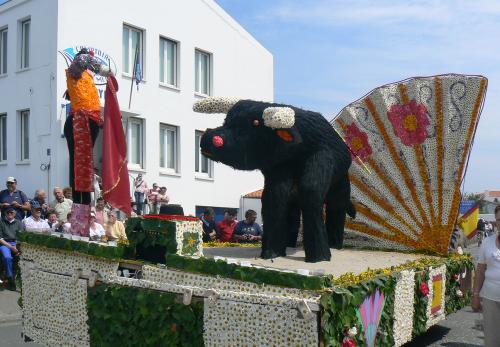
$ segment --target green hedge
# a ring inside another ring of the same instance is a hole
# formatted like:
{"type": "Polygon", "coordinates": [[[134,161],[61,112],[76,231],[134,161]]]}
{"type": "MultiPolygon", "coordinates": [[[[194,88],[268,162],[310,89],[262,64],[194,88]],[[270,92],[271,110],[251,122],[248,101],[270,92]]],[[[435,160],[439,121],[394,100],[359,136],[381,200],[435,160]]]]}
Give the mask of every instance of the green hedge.
{"type": "Polygon", "coordinates": [[[204,274],[213,275],[261,284],[269,284],[278,286],[295,288],[309,290],[319,290],[329,287],[331,284],[330,278],[323,276],[306,276],[294,273],[288,273],[280,271],[250,267],[245,267],[234,264],[228,264],[224,261],[207,258],[199,258],[195,259],[173,254],[167,254],[166,259],[167,266],[189,272],[204,274]]]}
{"type": "Polygon", "coordinates": [[[26,243],[45,247],[49,248],[75,252],[118,261],[121,259],[127,258],[130,252],[129,248],[126,246],[119,245],[115,247],[113,246],[105,246],[94,243],[90,243],[85,241],[79,241],[43,234],[28,232],[23,232],[18,234],[18,241],[26,243]]]}
{"type": "Polygon", "coordinates": [[[110,346],[196,346],[203,346],[203,301],[197,301],[194,297],[191,305],[184,305],[178,301],[183,299],[179,295],[151,290],[123,286],[101,284],[88,289],[87,303],[88,307],[88,320],[90,340],[91,345],[103,347],[110,346]]]}
{"type": "Polygon", "coordinates": [[[128,238],[130,246],[134,248],[140,247],[145,248],[159,246],[166,247],[166,251],[169,253],[177,253],[176,236],[176,229],[175,222],[171,221],[155,219],[131,218],[127,221],[126,230],[127,238],[128,238]]]}

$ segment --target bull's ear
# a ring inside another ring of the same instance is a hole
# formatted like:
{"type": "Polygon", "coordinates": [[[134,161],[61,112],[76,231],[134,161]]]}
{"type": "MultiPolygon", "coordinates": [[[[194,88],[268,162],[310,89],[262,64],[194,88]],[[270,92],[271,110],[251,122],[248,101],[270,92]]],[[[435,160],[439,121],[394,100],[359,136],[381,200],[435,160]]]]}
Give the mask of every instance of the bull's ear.
{"type": "Polygon", "coordinates": [[[297,144],[302,142],[302,138],[298,130],[294,127],[286,129],[278,129],[275,131],[277,136],[278,136],[283,142],[293,144],[297,144]]]}

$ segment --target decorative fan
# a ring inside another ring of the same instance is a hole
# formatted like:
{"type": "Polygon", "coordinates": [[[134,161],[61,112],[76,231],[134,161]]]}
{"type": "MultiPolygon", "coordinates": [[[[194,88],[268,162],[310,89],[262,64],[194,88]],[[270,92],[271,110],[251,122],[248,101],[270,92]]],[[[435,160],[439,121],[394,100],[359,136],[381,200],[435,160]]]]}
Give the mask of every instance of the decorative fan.
{"type": "Polygon", "coordinates": [[[350,171],[352,194],[358,214],[356,219],[347,221],[344,229],[349,233],[368,235],[371,240],[390,248],[421,249],[446,255],[453,227],[456,221],[461,196],[460,187],[485,96],[487,81],[486,77],[450,74],[437,76],[412,78],[377,88],[364,97],[345,107],[331,123],[352,150],[353,162],[350,171]]]}

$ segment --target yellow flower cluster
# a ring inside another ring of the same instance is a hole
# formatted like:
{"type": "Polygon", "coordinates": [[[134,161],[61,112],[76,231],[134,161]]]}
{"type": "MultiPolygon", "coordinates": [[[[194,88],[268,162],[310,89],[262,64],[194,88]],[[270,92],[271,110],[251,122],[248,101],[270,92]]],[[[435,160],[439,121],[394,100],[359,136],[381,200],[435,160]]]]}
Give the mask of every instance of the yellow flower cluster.
{"type": "Polygon", "coordinates": [[[204,242],[203,245],[204,248],[223,247],[261,247],[261,243],[243,243],[225,242],[211,241],[209,242],[204,242]]]}
{"type": "Polygon", "coordinates": [[[366,271],[359,274],[355,274],[351,272],[346,273],[332,280],[333,286],[346,287],[354,285],[374,279],[378,277],[386,277],[404,270],[412,269],[417,271],[426,269],[430,267],[434,267],[442,265],[448,260],[459,261],[470,260],[471,256],[469,255],[463,255],[453,254],[448,257],[436,258],[425,257],[417,260],[408,262],[400,265],[382,269],[369,269],[366,271]]]}

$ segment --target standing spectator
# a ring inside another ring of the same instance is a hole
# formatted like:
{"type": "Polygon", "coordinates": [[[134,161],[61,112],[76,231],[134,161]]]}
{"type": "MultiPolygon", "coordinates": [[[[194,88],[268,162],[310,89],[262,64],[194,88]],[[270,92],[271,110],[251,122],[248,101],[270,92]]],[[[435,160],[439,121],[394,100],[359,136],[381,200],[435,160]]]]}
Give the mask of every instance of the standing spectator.
{"type": "Polygon", "coordinates": [[[90,239],[93,240],[99,240],[105,235],[105,231],[102,225],[96,222],[96,216],[94,212],[91,212],[89,222],[89,229],[90,239]]]}
{"type": "Polygon", "coordinates": [[[203,214],[200,218],[203,224],[202,226],[203,228],[203,242],[208,242],[216,239],[216,227],[214,219],[214,212],[212,208],[208,208],[204,210],[203,214]]]}
{"type": "Polygon", "coordinates": [[[149,190],[147,198],[148,199],[149,211],[150,214],[158,214],[157,202],[157,198],[159,191],[159,187],[157,183],[153,183],[153,187],[149,190]]]}
{"type": "Polygon", "coordinates": [[[72,188],[68,186],[66,187],[62,190],[63,192],[63,194],[66,199],[73,200],[72,192],[72,188]]]}
{"type": "Polygon", "coordinates": [[[0,191],[0,206],[2,210],[2,215],[4,219],[6,215],[6,209],[10,207],[14,208],[16,213],[15,218],[18,220],[22,220],[25,216],[25,212],[30,210],[30,206],[29,201],[27,197],[21,190],[17,190],[17,180],[13,177],[8,177],[6,181],[7,189],[0,191]]]}
{"type": "Polygon", "coordinates": [[[260,226],[255,222],[257,217],[257,213],[253,210],[250,209],[245,212],[245,220],[238,222],[234,229],[233,238],[239,242],[246,243],[251,243],[261,241],[263,232],[260,226]]]}
{"type": "MultiPolygon", "coordinates": [[[[40,189],[35,191],[34,198],[30,201],[30,205],[32,205],[36,203],[40,205],[42,209],[41,216],[42,219],[47,219],[48,215],[48,206],[46,200],[46,193],[44,190],[40,189]]],[[[31,211],[27,211],[27,217],[31,216],[31,211]]]]}
{"type": "MultiPolygon", "coordinates": [[[[496,347],[500,346],[500,329],[498,329],[498,323],[500,320],[500,234],[487,237],[482,243],[479,251],[478,262],[475,274],[475,278],[473,290],[472,305],[473,310],[477,312],[482,309],[483,313],[483,325],[485,344],[486,347],[496,347]]],[[[497,228],[500,228],[500,205],[494,209],[497,228]]]]}
{"type": "Polygon", "coordinates": [[[95,213],[96,222],[102,225],[106,225],[108,220],[108,216],[109,208],[106,207],[106,203],[102,197],[101,197],[97,199],[95,208],[94,209],[93,207],[91,211],[95,213]]]}
{"type": "MultiPolygon", "coordinates": [[[[65,197],[63,191],[60,187],[56,187],[53,192],[55,200],[50,203],[50,207],[56,214],[59,221],[63,222],[68,219],[67,215],[71,210],[73,201],[65,197]]],[[[71,188],[70,191],[71,193],[71,188]]]]}
{"type": "Polygon", "coordinates": [[[143,178],[141,173],[139,173],[137,177],[134,180],[134,185],[135,189],[134,191],[134,195],[136,206],[136,214],[138,215],[142,215],[143,213],[143,206],[144,202],[145,194],[148,190],[148,187],[146,182],[143,178]]]}
{"type": "Polygon", "coordinates": [[[226,210],[224,214],[224,219],[217,224],[217,228],[219,236],[220,237],[218,237],[221,242],[228,242],[232,240],[234,229],[237,223],[235,220],[236,212],[235,210],[226,210]]]}
{"type": "Polygon", "coordinates": [[[158,210],[162,207],[160,206],[167,205],[169,202],[169,197],[166,192],[167,192],[167,188],[163,186],[164,187],[161,187],[159,191],[156,199],[157,203],[157,208],[158,210]]]}
{"type": "Polygon", "coordinates": [[[31,205],[31,216],[30,216],[23,220],[24,229],[29,230],[34,230],[41,231],[50,229],[50,227],[46,220],[41,218],[42,212],[42,208],[37,201],[33,201],[31,205]]]}
{"type": "Polygon", "coordinates": [[[60,232],[60,224],[58,220],[57,219],[57,214],[54,212],[49,212],[47,222],[51,230],[51,231],[60,232]]]}
{"type": "Polygon", "coordinates": [[[13,270],[13,257],[18,256],[19,253],[16,247],[17,234],[23,230],[23,225],[16,217],[17,210],[12,206],[10,206],[5,208],[5,217],[0,222],[0,251],[3,263],[6,269],[6,274],[8,281],[8,290],[16,290],[13,270]]]}
{"type": "Polygon", "coordinates": [[[123,223],[117,219],[117,216],[115,211],[109,211],[108,214],[108,222],[106,228],[106,236],[107,236],[109,240],[127,240],[127,236],[125,232],[125,228],[123,223]]]}
{"type": "Polygon", "coordinates": [[[94,191],[91,195],[92,195],[91,200],[92,198],[92,206],[95,206],[96,202],[99,197],[101,197],[101,192],[102,180],[98,173],[99,172],[97,167],[94,167],[93,183],[93,187],[94,191]]]}

